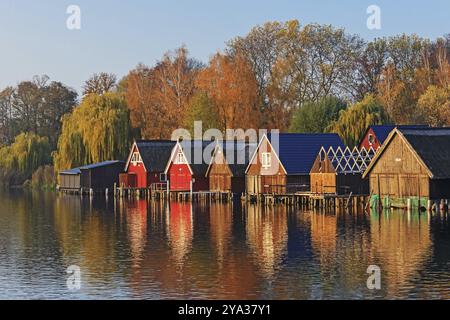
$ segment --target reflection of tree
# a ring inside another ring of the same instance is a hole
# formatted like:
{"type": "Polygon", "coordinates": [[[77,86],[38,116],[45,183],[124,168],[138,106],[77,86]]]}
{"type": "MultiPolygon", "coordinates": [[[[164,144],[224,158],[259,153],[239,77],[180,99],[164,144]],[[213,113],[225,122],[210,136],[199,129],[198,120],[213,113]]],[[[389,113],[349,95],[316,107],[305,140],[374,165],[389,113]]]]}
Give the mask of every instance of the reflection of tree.
{"type": "Polygon", "coordinates": [[[172,256],[177,266],[182,267],[187,256],[187,255],[191,249],[193,237],[192,207],[190,203],[180,202],[171,202],[169,211],[167,215],[167,232],[169,245],[172,251],[172,256]]]}
{"type": "Polygon", "coordinates": [[[228,253],[228,247],[230,243],[230,239],[232,228],[232,222],[233,218],[232,207],[218,203],[213,203],[210,207],[210,224],[211,240],[215,248],[215,251],[219,265],[221,268],[224,261],[225,255],[229,254],[228,253]]]}
{"type": "Polygon", "coordinates": [[[142,256],[147,240],[147,207],[148,203],[146,199],[138,199],[138,200],[131,202],[126,203],[127,211],[127,217],[126,215],[127,223],[128,236],[130,241],[131,253],[134,266],[138,266],[142,256]]]}
{"type": "Polygon", "coordinates": [[[112,212],[108,210],[104,211],[104,201],[91,203],[87,197],[82,200],[78,197],[61,195],[56,199],[54,211],[54,227],[59,240],[64,259],[64,265],[67,266],[74,264],[80,266],[83,276],[83,283],[86,285],[112,281],[113,273],[117,271],[118,255],[120,253],[117,247],[117,242],[113,240],[119,236],[116,233],[112,212]]]}
{"type": "Polygon", "coordinates": [[[408,283],[412,283],[422,269],[424,264],[432,253],[432,246],[428,219],[426,214],[412,213],[408,213],[401,211],[390,213],[385,213],[380,217],[377,213],[372,213],[371,230],[372,254],[379,262],[383,278],[382,284],[386,292],[387,298],[397,297],[402,289],[407,287],[408,283]]]}
{"type": "Polygon", "coordinates": [[[248,210],[246,228],[247,241],[265,278],[272,278],[274,275],[287,249],[287,242],[288,238],[287,231],[287,215],[285,206],[264,207],[249,205],[248,210]]]}

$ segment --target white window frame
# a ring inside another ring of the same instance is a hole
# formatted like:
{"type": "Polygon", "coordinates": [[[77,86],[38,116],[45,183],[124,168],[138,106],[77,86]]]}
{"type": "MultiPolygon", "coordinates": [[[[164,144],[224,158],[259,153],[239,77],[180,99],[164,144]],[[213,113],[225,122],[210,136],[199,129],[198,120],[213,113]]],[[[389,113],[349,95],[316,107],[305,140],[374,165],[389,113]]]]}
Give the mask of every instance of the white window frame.
{"type": "Polygon", "coordinates": [[[271,152],[264,152],[263,151],[261,161],[263,169],[264,168],[270,168],[272,163],[272,156],[271,152]]]}
{"type": "Polygon", "coordinates": [[[368,138],[369,145],[373,145],[374,141],[375,143],[375,138],[373,134],[369,133],[368,138]]]}
{"type": "Polygon", "coordinates": [[[134,165],[137,165],[138,163],[142,163],[142,159],[140,153],[138,152],[134,152],[132,155],[131,159],[131,163],[134,165]]]}
{"type": "Polygon", "coordinates": [[[186,164],[186,160],[182,151],[180,149],[177,154],[175,160],[175,164],[186,164]]]}

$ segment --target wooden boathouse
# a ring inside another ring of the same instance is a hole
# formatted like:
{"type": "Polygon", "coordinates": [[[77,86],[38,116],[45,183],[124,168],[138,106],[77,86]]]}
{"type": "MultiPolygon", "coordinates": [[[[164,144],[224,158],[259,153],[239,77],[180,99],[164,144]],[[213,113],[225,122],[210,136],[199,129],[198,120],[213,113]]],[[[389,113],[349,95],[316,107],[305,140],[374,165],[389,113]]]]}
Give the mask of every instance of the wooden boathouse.
{"type": "Polygon", "coordinates": [[[214,150],[211,161],[208,167],[206,174],[209,180],[210,192],[222,192],[234,194],[241,194],[245,193],[245,172],[249,162],[250,158],[253,154],[257,146],[257,143],[250,143],[242,141],[219,141],[214,150]]]}
{"type": "Polygon", "coordinates": [[[315,134],[293,133],[279,133],[264,135],[261,139],[256,150],[251,159],[246,171],[246,189],[248,195],[269,194],[283,194],[310,191],[310,172],[313,164],[321,148],[339,147],[344,148],[344,144],[341,139],[337,134],[315,134]]]}
{"type": "Polygon", "coordinates": [[[206,175],[211,157],[216,145],[215,141],[188,140],[184,140],[176,143],[176,144],[168,161],[164,172],[169,181],[169,192],[190,192],[209,191],[209,180],[206,175]],[[208,162],[205,162],[205,155],[206,157],[208,162]]]}
{"type": "Polygon", "coordinates": [[[119,176],[123,171],[125,162],[121,161],[106,161],[64,171],[59,172],[59,190],[65,192],[83,193],[92,192],[104,192],[108,189],[108,192],[113,192],[115,184],[118,183],[119,176]]]}
{"type": "Polygon", "coordinates": [[[166,177],[164,173],[165,168],[171,156],[172,151],[176,144],[176,141],[164,140],[139,140],[134,142],[127,160],[125,167],[125,173],[120,175],[119,187],[127,189],[160,189],[161,185],[166,185],[166,177]]]}
{"type": "Polygon", "coordinates": [[[317,194],[323,194],[346,195],[352,194],[357,195],[369,195],[369,183],[368,178],[364,179],[361,177],[377,152],[371,147],[368,151],[364,148],[360,149],[356,147],[352,149],[347,147],[343,149],[339,146],[336,150],[331,146],[328,150],[322,147],[313,165],[310,173],[311,177],[311,192],[317,194]]]}
{"type": "Polygon", "coordinates": [[[370,191],[380,199],[387,199],[393,204],[398,201],[398,206],[405,206],[406,199],[411,198],[422,200],[429,200],[450,199],[450,128],[406,129],[396,128],[389,135],[384,144],[368,167],[363,176],[365,178],[370,178],[370,191]]]}

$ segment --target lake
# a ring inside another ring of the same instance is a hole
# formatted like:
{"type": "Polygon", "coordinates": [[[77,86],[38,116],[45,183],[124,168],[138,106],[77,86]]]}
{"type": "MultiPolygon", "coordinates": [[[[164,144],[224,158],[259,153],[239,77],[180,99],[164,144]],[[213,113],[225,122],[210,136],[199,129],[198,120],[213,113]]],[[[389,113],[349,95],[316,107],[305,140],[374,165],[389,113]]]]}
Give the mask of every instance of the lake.
{"type": "Polygon", "coordinates": [[[370,214],[328,213],[301,211],[283,206],[267,207],[236,204],[203,204],[151,202],[144,200],[120,200],[62,195],[42,192],[0,191],[0,299],[7,299],[316,299],[396,299],[401,298],[450,299],[450,226],[447,214],[397,211],[374,212],[370,214]],[[371,264],[379,267],[381,288],[372,290],[367,288],[368,268],[371,264]],[[80,287],[68,289],[67,280],[72,276],[66,269],[76,265],[80,272],[80,287]]]}

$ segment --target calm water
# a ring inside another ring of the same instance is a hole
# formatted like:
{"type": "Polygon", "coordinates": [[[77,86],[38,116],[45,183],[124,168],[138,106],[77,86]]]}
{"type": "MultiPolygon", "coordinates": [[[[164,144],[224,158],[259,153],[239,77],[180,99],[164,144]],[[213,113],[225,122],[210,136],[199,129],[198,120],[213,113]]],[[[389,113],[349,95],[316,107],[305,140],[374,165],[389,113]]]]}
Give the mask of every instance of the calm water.
{"type": "Polygon", "coordinates": [[[441,298],[450,299],[450,227],[447,215],[421,213],[391,212],[367,215],[329,214],[293,211],[280,206],[273,209],[224,205],[198,206],[176,203],[165,205],[161,203],[149,204],[144,200],[118,202],[101,198],[90,201],[88,198],[18,192],[0,192],[0,298],[79,299],[150,299],[173,298],[250,299],[280,299],[441,298]],[[66,267],[77,264],[81,269],[82,286],[79,291],[68,291],[66,284],[67,276],[66,267]],[[381,290],[374,292],[366,288],[368,265],[378,265],[381,269],[381,290]]]}

